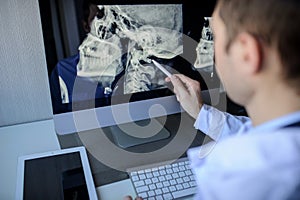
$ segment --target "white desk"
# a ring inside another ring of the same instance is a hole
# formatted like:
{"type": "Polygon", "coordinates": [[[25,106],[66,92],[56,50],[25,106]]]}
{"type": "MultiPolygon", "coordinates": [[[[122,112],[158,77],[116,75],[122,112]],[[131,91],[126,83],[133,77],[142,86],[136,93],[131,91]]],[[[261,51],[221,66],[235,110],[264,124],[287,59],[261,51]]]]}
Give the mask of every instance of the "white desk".
{"type": "MultiPolygon", "coordinates": [[[[15,199],[15,195],[16,189],[18,157],[24,155],[43,152],[60,149],[60,147],[54,128],[53,120],[42,121],[5,127],[0,127],[0,139],[1,143],[0,148],[0,158],[1,162],[0,173],[0,199],[4,199],[11,200],[15,199]]],[[[99,200],[114,200],[121,199],[126,195],[130,195],[135,196],[135,192],[129,179],[96,188],[98,194],[99,200]]]]}
{"type": "Polygon", "coordinates": [[[0,148],[0,161],[1,159],[0,175],[1,179],[0,180],[0,199],[15,199],[16,184],[17,178],[17,173],[18,157],[23,155],[61,149],[55,133],[54,128],[53,120],[46,120],[37,122],[11,126],[5,127],[0,127],[0,139],[1,143],[0,148]]]}
{"type": "Polygon", "coordinates": [[[136,196],[136,194],[133,187],[131,182],[130,179],[126,179],[126,180],[121,181],[106,185],[96,188],[98,195],[99,200],[122,200],[123,197],[127,195],[131,195],[133,198],[133,200],[136,196]]]}
{"type": "MultiPolygon", "coordinates": [[[[54,129],[53,120],[46,120],[42,121],[24,124],[5,127],[0,127],[0,158],[1,162],[0,171],[0,199],[4,199],[11,200],[15,199],[15,195],[16,189],[18,157],[24,155],[49,151],[61,149],[54,129]]],[[[96,188],[99,200],[121,200],[125,195],[130,195],[134,198],[136,194],[130,180],[125,180],[106,185],[96,188]]]]}

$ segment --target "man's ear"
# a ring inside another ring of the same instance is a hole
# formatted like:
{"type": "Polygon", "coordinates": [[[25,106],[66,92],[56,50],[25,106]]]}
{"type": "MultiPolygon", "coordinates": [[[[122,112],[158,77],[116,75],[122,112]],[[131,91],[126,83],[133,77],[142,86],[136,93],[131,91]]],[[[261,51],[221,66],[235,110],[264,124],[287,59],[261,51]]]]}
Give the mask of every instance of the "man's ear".
{"type": "Polygon", "coordinates": [[[253,35],[246,32],[243,32],[237,35],[236,42],[238,43],[239,49],[240,52],[238,52],[240,61],[247,71],[247,73],[256,73],[260,71],[262,67],[263,55],[263,50],[260,41],[254,36],[253,35]]]}

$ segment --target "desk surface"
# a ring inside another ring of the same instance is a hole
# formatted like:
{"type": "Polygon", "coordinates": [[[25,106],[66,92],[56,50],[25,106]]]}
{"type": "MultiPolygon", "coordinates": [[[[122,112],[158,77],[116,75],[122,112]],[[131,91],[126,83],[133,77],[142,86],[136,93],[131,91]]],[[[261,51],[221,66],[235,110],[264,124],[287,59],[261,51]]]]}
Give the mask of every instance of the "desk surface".
{"type": "MultiPolygon", "coordinates": [[[[175,142],[175,147],[170,151],[162,151],[160,155],[156,156],[153,156],[148,159],[133,159],[131,163],[124,164],[126,169],[133,168],[137,166],[148,165],[152,163],[159,163],[163,161],[169,160],[176,159],[180,156],[185,156],[185,150],[182,150],[182,144],[184,140],[195,138],[194,142],[189,146],[198,146],[202,144],[204,137],[201,133],[197,134],[197,131],[193,128],[194,120],[190,118],[187,114],[177,114],[168,116],[165,126],[170,132],[172,134],[169,138],[154,142],[132,147],[125,149],[126,151],[140,154],[144,155],[143,153],[148,154],[160,149],[171,142],[174,142],[174,138],[178,131],[178,126],[180,122],[186,126],[182,130],[184,133],[180,139],[175,142]]],[[[93,175],[95,183],[97,187],[108,184],[118,181],[124,180],[129,178],[128,174],[121,170],[117,170],[109,167],[105,165],[96,158],[93,154],[88,151],[88,154],[93,175]]],[[[62,148],[68,148],[83,145],[81,138],[78,134],[70,134],[68,135],[58,136],[59,141],[62,148]]],[[[92,148],[98,148],[98,152],[99,151],[103,150],[103,141],[99,140],[97,137],[99,133],[97,130],[92,130],[83,134],[89,134],[94,136],[93,140],[94,144],[85,145],[89,150],[92,148]]],[[[114,140],[109,130],[105,130],[106,135],[109,139],[114,140]]],[[[156,119],[160,120],[159,118],[156,119]]]]}
{"type": "Polygon", "coordinates": [[[15,199],[16,184],[17,178],[17,174],[18,156],[24,155],[60,149],[59,143],[55,133],[54,127],[53,120],[46,120],[37,122],[11,126],[5,127],[0,127],[0,139],[1,143],[0,148],[0,161],[1,159],[0,175],[1,179],[0,180],[1,184],[0,191],[0,199],[15,199]]]}
{"type": "MultiPolygon", "coordinates": [[[[15,199],[16,184],[17,176],[17,161],[19,156],[24,155],[61,149],[73,146],[80,145],[72,140],[68,141],[66,144],[59,140],[55,132],[53,120],[46,120],[44,121],[36,122],[0,128],[0,139],[1,143],[0,148],[0,159],[3,161],[0,168],[0,199],[15,199]]],[[[117,171],[110,168],[92,160],[91,162],[91,166],[98,194],[100,200],[121,199],[126,195],[136,196],[134,190],[126,172],[117,171]]],[[[173,120],[166,125],[171,127],[168,129],[176,128],[173,120]]],[[[155,143],[150,145],[150,149],[161,146],[161,144],[155,143]]],[[[197,145],[202,142],[202,136],[199,140],[199,137],[192,146],[197,145]]],[[[193,121],[188,121],[187,126],[190,126],[190,129],[193,129],[193,121]]],[[[130,151],[137,151],[139,148],[131,148],[130,151]]],[[[144,152],[146,148],[142,148],[144,152]]],[[[168,142],[167,140],[162,142],[168,142]]]]}

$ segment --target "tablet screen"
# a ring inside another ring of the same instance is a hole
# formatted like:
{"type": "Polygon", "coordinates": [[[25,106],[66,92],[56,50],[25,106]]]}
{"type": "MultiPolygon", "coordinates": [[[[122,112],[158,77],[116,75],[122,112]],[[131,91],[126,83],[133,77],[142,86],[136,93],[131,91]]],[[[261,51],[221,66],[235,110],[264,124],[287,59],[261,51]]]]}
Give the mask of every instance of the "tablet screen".
{"type": "Polygon", "coordinates": [[[49,152],[42,154],[35,154],[20,158],[20,172],[23,180],[18,181],[24,184],[20,184],[19,189],[22,195],[19,199],[29,200],[36,199],[65,199],[63,200],[74,199],[80,200],[95,199],[92,197],[96,197],[94,184],[91,175],[86,156],[85,152],[83,147],[66,149],[54,152],[49,152]]]}

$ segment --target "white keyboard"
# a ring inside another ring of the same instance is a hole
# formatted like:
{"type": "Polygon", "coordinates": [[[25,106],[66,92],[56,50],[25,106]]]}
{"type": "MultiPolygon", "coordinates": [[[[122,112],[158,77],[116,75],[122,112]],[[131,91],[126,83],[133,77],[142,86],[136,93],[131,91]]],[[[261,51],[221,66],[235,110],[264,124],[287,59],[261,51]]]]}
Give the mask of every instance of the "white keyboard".
{"type": "Polygon", "coordinates": [[[137,171],[130,172],[129,175],[138,196],[142,197],[145,200],[161,200],[175,199],[190,196],[196,193],[196,184],[193,173],[190,167],[189,162],[187,158],[182,158],[171,164],[137,171]]]}

